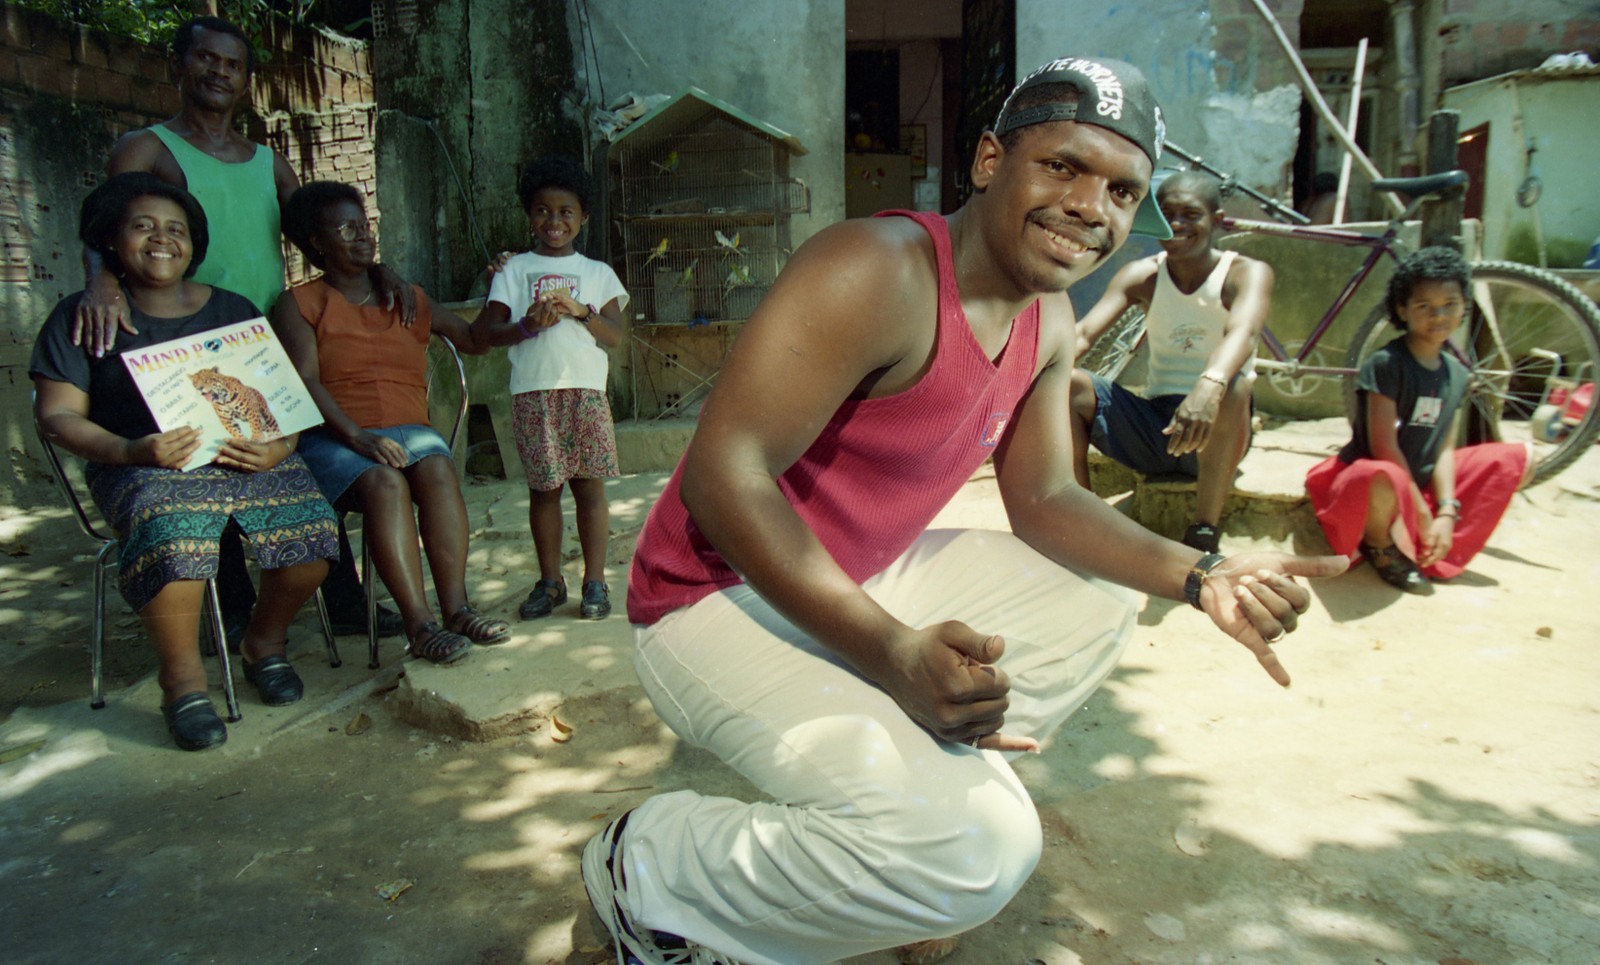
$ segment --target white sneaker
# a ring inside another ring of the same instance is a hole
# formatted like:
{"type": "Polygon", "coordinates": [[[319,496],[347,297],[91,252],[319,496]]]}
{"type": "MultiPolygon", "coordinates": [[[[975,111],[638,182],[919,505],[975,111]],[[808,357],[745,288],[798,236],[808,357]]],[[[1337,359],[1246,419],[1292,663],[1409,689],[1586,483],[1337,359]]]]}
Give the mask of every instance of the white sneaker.
{"type": "Polygon", "coordinates": [[[741,965],[737,961],[669,933],[655,931],[634,925],[619,898],[625,894],[625,872],[620,850],[621,836],[631,810],[612,822],[588,842],[582,855],[581,874],[592,906],[613,939],[619,965],[741,965]]]}

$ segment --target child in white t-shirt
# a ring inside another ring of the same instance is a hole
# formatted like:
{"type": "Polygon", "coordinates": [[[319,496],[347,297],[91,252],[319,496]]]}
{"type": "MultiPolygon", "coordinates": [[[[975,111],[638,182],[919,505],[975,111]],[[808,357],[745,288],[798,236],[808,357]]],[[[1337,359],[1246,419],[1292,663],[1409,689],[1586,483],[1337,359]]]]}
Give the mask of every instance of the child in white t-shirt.
{"type": "Polygon", "coordinates": [[[532,162],[523,173],[517,190],[532,230],[535,251],[511,257],[493,277],[486,305],[473,325],[487,344],[509,346],[514,424],[518,448],[530,489],[529,519],[541,576],[518,612],[525,619],[547,616],[568,597],[561,569],[562,518],[560,501],[563,484],[572,489],[584,562],[580,614],[587,619],[603,619],[611,610],[604,569],[609,531],[609,509],[603,480],[619,476],[612,416],[607,398],[608,350],[623,341],[622,312],[630,298],[611,267],[574,251],[574,243],[587,222],[593,183],[580,164],[564,157],[548,156],[532,162]]]}

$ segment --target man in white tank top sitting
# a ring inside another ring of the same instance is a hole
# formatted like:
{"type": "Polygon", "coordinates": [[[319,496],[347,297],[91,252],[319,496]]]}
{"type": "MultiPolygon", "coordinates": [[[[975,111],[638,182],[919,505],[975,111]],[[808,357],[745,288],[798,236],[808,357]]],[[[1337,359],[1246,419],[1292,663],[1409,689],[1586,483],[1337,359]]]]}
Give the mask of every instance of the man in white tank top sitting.
{"type": "Polygon", "coordinates": [[[1270,265],[1215,247],[1221,204],[1220,184],[1204,173],[1184,170],[1167,178],[1157,191],[1158,202],[1174,233],[1159,254],[1130,263],[1121,269],[1078,327],[1078,358],[1130,307],[1143,308],[1149,348],[1149,378],[1145,397],[1081,368],[1073,373],[1071,396],[1075,474],[1080,485],[1089,486],[1087,455],[1089,442],[1115,460],[1145,474],[1183,474],[1197,479],[1196,512],[1182,542],[1205,552],[1217,552],[1222,511],[1236,471],[1249,444],[1255,344],[1269,310],[1274,278],[1270,265]]]}

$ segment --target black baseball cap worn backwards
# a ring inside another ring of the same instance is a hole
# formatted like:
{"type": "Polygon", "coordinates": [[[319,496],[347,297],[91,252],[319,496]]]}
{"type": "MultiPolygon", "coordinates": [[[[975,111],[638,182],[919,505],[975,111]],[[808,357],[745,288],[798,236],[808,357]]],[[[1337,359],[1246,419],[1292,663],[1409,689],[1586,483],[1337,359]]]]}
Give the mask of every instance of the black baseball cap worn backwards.
{"type": "MultiPolygon", "coordinates": [[[[1064,57],[1040,66],[1022,80],[1008,96],[992,129],[997,138],[1017,128],[1048,122],[1068,120],[1105,127],[1132,142],[1148,156],[1155,171],[1164,146],[1166,130],[1162,113],[1139,69],[1122,61],[1102,58],[1064,57]],[[1072,86],[1079,92],[1079,101],[1041,104],[1012,111],[1020,93],[1034,86],[1061,82],[1072,86]]],[[[1173,236],[1151,189],[1136,212],[1131,232],[1161,239],[1173,236]]]]}

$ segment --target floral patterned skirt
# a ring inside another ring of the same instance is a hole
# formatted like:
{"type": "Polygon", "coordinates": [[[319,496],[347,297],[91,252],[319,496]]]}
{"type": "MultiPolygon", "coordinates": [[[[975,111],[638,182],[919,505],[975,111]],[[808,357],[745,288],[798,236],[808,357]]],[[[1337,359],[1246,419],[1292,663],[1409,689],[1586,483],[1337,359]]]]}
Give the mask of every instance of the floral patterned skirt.
{"type": "Polygon", "coordinates": [[[571,478],[616,478],[619,474],[613,421],[606,394],[601,390],[573,388],[536,391],[516,394],[512,397],[513,421],[518,451],[531,490],[543,492],[559,488],[571,478]]]}
{"type": "Polygon", "coordinates": [[[217,575],[219,539],[231,519],[249,539],[261,568],[276,569],[322,559],[338,559],[337,519],[299,455],[292,455],[270,471],[246,474],[214,465],[184,471],[145,466],[89,465],[86,475],[94,502],[121,539],[119,588],[133,610],[142,610],[168,583],[184,580],[203,580],[217,575]]]}

